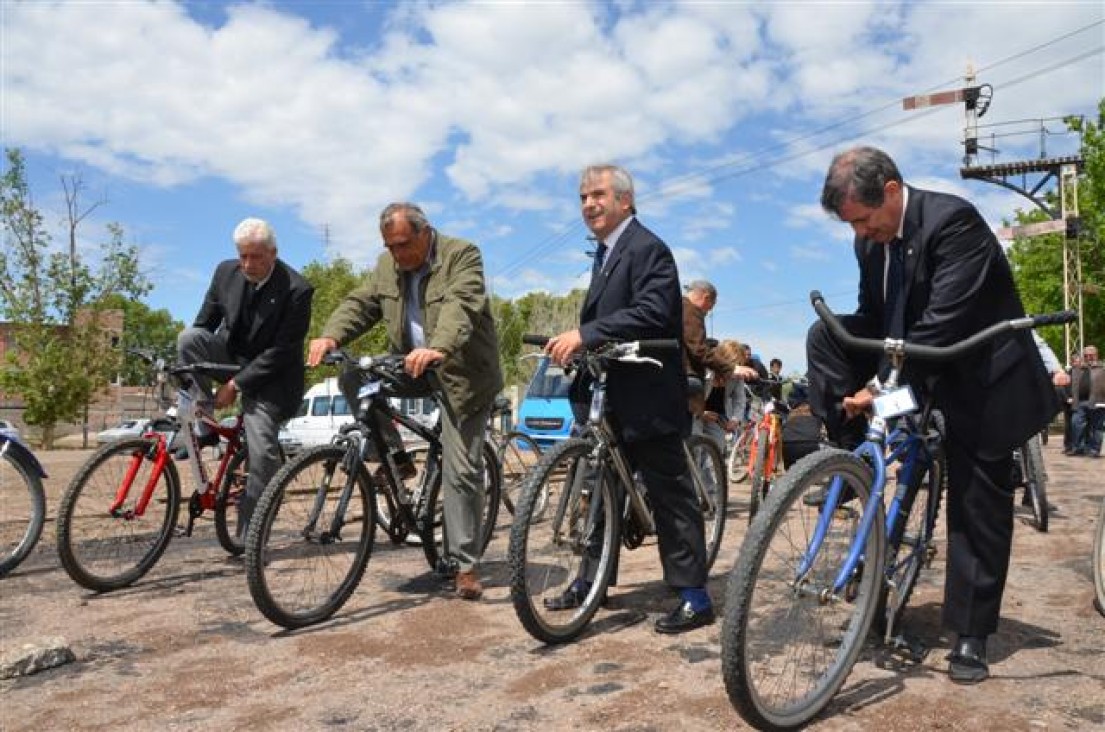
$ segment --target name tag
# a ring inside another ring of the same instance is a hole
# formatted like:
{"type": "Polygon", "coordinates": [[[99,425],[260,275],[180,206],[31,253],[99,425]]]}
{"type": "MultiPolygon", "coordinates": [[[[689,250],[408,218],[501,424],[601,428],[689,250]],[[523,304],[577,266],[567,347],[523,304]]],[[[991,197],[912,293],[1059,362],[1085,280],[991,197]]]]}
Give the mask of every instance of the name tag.
{"type": "Polygon", "coordinates": [[[911,388],[906,385],[876,397],[874,401],[874,410],[876,415],[885,419],[914,412],[918,409],[917,403],[911,388]]]}
{"type": "Polygon", "coordinates": [[[370,397],[376,394],[380,391],[381,385],[379,381],[370,381],[361,386],[358,391],[358,399],[362,399],[370,397]]]}

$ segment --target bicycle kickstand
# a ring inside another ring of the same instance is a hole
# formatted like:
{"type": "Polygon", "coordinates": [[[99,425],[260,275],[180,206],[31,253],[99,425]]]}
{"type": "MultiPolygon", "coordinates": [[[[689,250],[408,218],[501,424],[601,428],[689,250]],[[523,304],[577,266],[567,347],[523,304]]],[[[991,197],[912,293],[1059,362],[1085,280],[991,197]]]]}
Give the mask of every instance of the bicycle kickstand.
{"type": "Polygon", "coordinates": [[[908,638],[904,634],[900,633],[889,639],[887,644],[894,652],[903,652],[909,661],[916,664],[922,663],[927,655],[928,649],[924,644],[917,640],[908,638]]]}

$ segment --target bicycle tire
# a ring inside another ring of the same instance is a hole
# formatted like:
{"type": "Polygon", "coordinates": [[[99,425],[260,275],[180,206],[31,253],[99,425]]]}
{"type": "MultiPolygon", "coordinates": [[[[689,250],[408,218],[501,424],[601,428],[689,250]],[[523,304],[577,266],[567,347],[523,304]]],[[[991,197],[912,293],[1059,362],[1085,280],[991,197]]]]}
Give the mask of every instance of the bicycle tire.
{"type": "Polygon", "coordinates": [[[284,465],[262,493],[249,524],[245,546],[246,575],[251,596],[261,613],[274,623],[290,630],[327,620],[345,604],[360,583],[372,552],[374,536],[374,486],[362,462],[353,455],[353,473],[346,473],[347,446],[330,444],[311,448],[284,465]],[[335,534],[333,522],[341,499],[348,489],[349,502],[335,534]]]}
{"type": "Polygon", "coordinates": [[[727,465],[730,482],[741,482],[748,478],[748,468],[750,457],[750,451],[753,439],[754,430],[742,428],[729,453],[727,465]]]}
{"type": "MultiPolygon", "coordinates": [[[[429,489],[428,500],[429,509],[427,516],[433,519],[427,522],[424,517],[420,517],[421,524],[419,531],[424,555],[431,569],[436,571],[443,569],[445,556],[444,546],[446,531],[444,520],[442,481],[442,472],[439,468],[436,472],[437,478],[429,489]]],[[[484,496],[478,553],[481,557],[489,545],[495,529],[501,497],[501,476],[494,446],[486,438],[482,446],[484,469],[484,496]]]]}
{"type": "Polygon", "coordinates": [[[859,528],[873,481],[872,471],[864,461],[842,450],[822,450],[803,458],[779,480],[746,536],[728,582],[721,641],[723,676],[729,699],[743,719],[759,729],[797,729],[824,710],[849,675],[870,628],[882,580],[881,570],[885,547],[881,504],[875,507],[876,514],[863,546],[864,561],[841,597],[826,597],[822,591],[831,588],[859,528]],[[807,493],[820,490],[838,475],[857,497],[831,513],[831,524],[800,588],[794,583],[822,509],[803,500],[807,493]]]}
{"type": "Polygon", "coordinates": [[[584,631],[603,601],[613,572],[620,545],[620,508],[607,471],[600,471],[601,477],[591,478],[594,472],[588,464],[593,448],[592,442],[579,438],[571,438],[549,449],[524,483],[511,529],[508,553],[510,572],[510,595],[515,612],[523,626],[536,639],[549,645],[572,641],[584,631]],[[580,574],[582,558],[593,538],[597,540],[599,549],[594,579],[577,608],[551,611],[543,604],[546,599],[559,598],[580,574]],[[534,520],[534,511],[542,492],[547,492],[552,514],[543,520],[534,520]],[[590,483],[589,496],[583,490],[590,483]]]}
{"type": "Polygon", "coordinates": [[[221,546],[232,556],[239,556],[244,552],[245,546],[244,538],[237,537],[236,522],[237,516],[235,510],[241,498],[245,493],[248,476],[248,451],[243,443],[229,462],[215,498],[214,521],[217,537],[221,546]],[[233,514],[233,520],[228,514],[233,514]]]}
{"type": "Polygon", "coordinates": [[[713,566],[720,550],[726,522],[728,502],[728,486],[727,475],[720,449],[715,441],[703,435],[690,435],[685,439],[691,460],[692,479],[696,481],[701,478],[704,484],[700,488],[708,492],[708,496],[703,495],[698,484],[694,487],[703,514],[706,549],[706,560],[707,572],[713,566]]]}
{"type": "Polygon", "coordinates": [[[1039,435],[1034,435],[1021,447],[1022,471],[1029,502],[1032,512],[1032,525],[1040,532],[1045,534],[1048,530],[1049,519],[1047,497],[1047,486],[1048,478],[1043,458],[1043,453],[1039,435]]]}
{"type": "Polygon", "coordinates": [[[0,517],[0,577],[7,575],[22,563],[34,549],[42,533],[46,513],[44,488],[39,473],[12,449],[4,449],[0,466],[0,506],[2,510],[0,517]]]}
{"type": "MultiPolygon", "coordinates": [[[[524,480],[528,474],[540,460],[542,453],[540,446],[532,437],[525,433],[517,431],[511,431],[502,436],[499,445],[498,453],[502,477],[502,501],[508,512],[513,516],[524,480]]],[[[540,518],[548,507],[547,495],[539,496],[534,518],[540,518]]]]}
{"type": "Polygon", "coordinates": [[[922,568],[931,564],[936,551],[935,531],[942,494],[946,483],[946,460],[942,450],[938,449],[920,475],[915,487],[910,487],[902,499],[901,510],[906,519],[896,523],[888,538],[886,571],[888,581],[880,591],[873,625],[876,633],[883,637],[896,635],[900,629],[902,614],[909,601],[922,568]]]}
{"type": "Polygon", "coordinates": [[[136,517],[134,511],[145,486],[152,477],[158,446],[157,438],[136,438],[107,445],[97,450],[81,468],[65,491],[59,504],[57,523],[57,546],[61,565],[76,583],[92,591],[107,592],[128,586],[146,574],[162,555],[172,538],[180,503],[180,480],[175,464],[170,461],[166,463],[144,514],[136,517]],[[124,503],[113,516],[109,511],[129,469],[136,470],[124,503]]]}
{"type": "Polygon", "coordinates": [[[1095,604],[1098,612],[1105,617],[1105,500],[1102,499],[1101,508],[1098,515],[1094,538],[1092,562],[1095,591],[1095,604]]]}
{"type": "Polygon", "coordinates": [[[757,430],[753,442],[755,456],[749,470],[750,477],[749,524],[752,523],[767,495],[767,483],[765,472],[768,454],[770,433],[769,428],[762,427],[757,430]]]}

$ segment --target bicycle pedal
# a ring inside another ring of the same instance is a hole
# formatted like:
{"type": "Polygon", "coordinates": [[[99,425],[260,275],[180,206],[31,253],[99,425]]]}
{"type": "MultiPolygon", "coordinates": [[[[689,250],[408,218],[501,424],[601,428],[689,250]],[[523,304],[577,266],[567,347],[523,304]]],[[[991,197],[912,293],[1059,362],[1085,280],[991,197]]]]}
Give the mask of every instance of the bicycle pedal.
{"type": "Polygon", "coordinates": [[[894,652],[901,652],[905,654],[909,661],[918,664],[922,663],[927,655],[928,651],[927,647],[919,641],[911,640],[902,634],[898,634],[889,640],[888,645],[894,652]]]}

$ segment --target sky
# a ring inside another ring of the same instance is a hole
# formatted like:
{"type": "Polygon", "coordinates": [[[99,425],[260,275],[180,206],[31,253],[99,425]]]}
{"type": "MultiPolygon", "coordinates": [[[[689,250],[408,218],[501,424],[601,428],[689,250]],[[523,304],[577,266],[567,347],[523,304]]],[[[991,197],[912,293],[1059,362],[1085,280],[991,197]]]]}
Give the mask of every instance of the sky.
{"type": "Polygon", "coordinates": [[[376,220],[387,202],[407,200],[421,204],[438,230],[479,244],[493,293],[510,299],[538,290],[561,295],[588,282],[590,249],[578,207],[579,170],[592,162],[617,162],[635,175],[639,219],[672,247],[684,283],[703,277],[715,283],[720,299],[708,323],[711,336],[747,341],[764,360],[779,356],[787,373],[804,372],[804,336],[813,316],[807,293],[818,288],[839,313],[855,309],[858,278],[849,227],[825,215],[817,202],[832,154],[861,143],[882,147],[894,157],[909,184],[956,193],[972,200],[995,228],[1032,203],[1004,187],[960,177],[966,116],[962,103],[903,112],[903,97],[965,87],[969,68],[993,91],[989,110],[978,120],[981,164],[1074,154],[1079,144],[1059,118],[1078,113],[1096,121],[1097,102],[1105,96],[1105,6],[1100,2],[767,2],[695,1],[391,2],[347,0],[232,2],[0,0],[0,140],[23,151],[34,196],[59,244],[64,241],[62,176],[80,175],[86,202],[101,202],[81,227],[80,252],[92,261],[111,221],[120,223],[155,285],[146,302],[190,324],[217,263],[234,255],[231,231],[246,216],[260,216],[276,227],[280,257],[295,268],[341,256],[368,267],[383,251],[376,220]]]}

